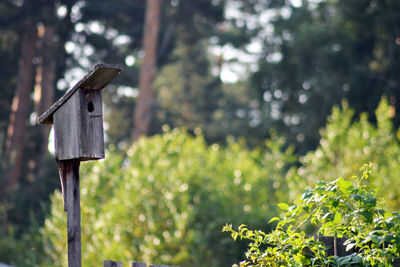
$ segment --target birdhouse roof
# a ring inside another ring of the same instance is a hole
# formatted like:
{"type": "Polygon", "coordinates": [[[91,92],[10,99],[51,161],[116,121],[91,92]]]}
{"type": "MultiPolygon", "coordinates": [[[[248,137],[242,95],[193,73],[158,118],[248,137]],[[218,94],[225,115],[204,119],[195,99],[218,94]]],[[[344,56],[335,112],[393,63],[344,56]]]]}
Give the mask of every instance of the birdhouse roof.
{"type": "Polygon", "coordinates": [[[56,102],[45,112],[40,116],[37,120],[39,124],[53,124],[53,114],[79,89],[88,90],[102,90],[108,83],[112,81],[117,74],[122,70],[122,67],[118,65],[101,64],[97,64],[92,70],[73,87],[69,90],[56,102]]]}

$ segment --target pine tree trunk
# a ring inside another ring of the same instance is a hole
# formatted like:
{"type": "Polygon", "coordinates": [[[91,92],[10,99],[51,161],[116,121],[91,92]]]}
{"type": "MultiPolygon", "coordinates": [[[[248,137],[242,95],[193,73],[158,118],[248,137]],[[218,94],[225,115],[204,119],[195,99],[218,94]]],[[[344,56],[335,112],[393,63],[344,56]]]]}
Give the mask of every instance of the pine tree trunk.
{"type": "Polygon", "coordinates": [[[140,68],[139,79],[139,95],[136,103],[134,115],[134,126],[132,136],[133,141],[135,141],[141,136],[148,134],[152,116],[151,111],[154,96],[154,91],[152,83],[156,72],[157,46],[160,22],[160,17],[162,1],[160,0],[147,0],[147,4],[144,27],[143,48],[145,53],[142,64],[140,68]]]}
{"type": "MultiPolygon", "coordinates": [[[[36,70],[35,100],[35,113],[39,116],[45,112],[54,102],[56,75],[56,64],[58,45],[56,35],[56,25],[46,25],[44,29],[44,35],[42,36],[39,48],[41,56],[41,61],[36,70]]],[[[40,147],[41,157],[45,156],[48,152],[47,145],[48,147],[48,139],[51,128],[51,125],[44,125],[39,128],[41,140],[40,141],[40,147]]]]}
{"type": "Polygon", "coordinates": [[[21,46],[21,57],[19,61],[19,68],[17,85],[12,105],[9,123],[7,131],[6,150],[5,157],[8,177],[6,187],[10,189],[14,188],[18,181],[22,164],[22,160],[26,129],[30,106],[30,97],[33,87],[33,78],[34,72],[33,59],[35,54],[37,35],[36,24],[33,17],[27,17],[24,22],[21,46]]]}

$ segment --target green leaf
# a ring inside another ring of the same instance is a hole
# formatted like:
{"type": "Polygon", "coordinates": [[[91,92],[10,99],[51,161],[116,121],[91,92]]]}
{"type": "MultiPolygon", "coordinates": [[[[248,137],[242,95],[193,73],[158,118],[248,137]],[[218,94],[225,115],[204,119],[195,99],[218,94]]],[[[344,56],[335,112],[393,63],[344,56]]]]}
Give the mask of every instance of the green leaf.
{"type": "Polygon", "coordinates": [[[346,194],[351,193],[351,192],[353,188],[353,184],[349,181],[341,177],[337,180],[337,182],[338,186],[340,191],[341,191],[346,194]]]}
{"type": "Polygon", "coordinates": [[[227,224],[223,227],[222,232],[224,232],[231,231],[232,229],[232,224],[227,224]]]}
{"type": "Polygon", "coordinates": [[[288,204],[284,203],[280,203],[276,205],[281,209],[285,211],[288,211],[290,207],[289,206],[288,204]]]}
{"type": "Polygon", "coordinates": [[[275,221],[279,221],[281,219],[278,217],[274,217],[267,222],[270,223],[271,223],[275,221]]]}
{"type": "Polygon", "coordinates": [[[351,196],[354,200],[358,201],[362,199],[362,196],[359,194],[352,194],[351,196]]]}
{"type": "Polygon", "coordinates": [[[338,265],[341,266],[342,266],[351,261],[351,255],[347,256],[341,257],[340,256],[337,260],[338,265]]]}
{"type": "Polygon", "coordinates": [[[395,241],[395,237],[391,234],[387,235],[386,234],[383,238],[383,241],[388,243],[391,242],[395,241]]]}
{"type": "Polygon", "coordinates": [[[234,241],[236,241],[237,237],[238,237],[239,233],[235,232],[232,232],[231,235],[234,241]]]}
{"type": "Polygon", "coordinates": [[[363,216],[367,221],[367,222],[371,222],[373,217],[372,217],[373,215],[367,210],[356,210],[355,212],[363,216]]]}
{"type": "Polygon", "coordinates": [[[305,211],[307,212],[311,209],[310,208],[309,206],[302,206],[304,207],[300,207],[305,211]]]}
{"type": "Polygon", "coordinates": [[[324,214],[322,218],[323,220],[327,220],[328,218],[329,221],[332,220],[332,212],[328,212],[324,214]]]}
{"type": "Polygon", "coordinates": [[[352,249],[356,244],[357,243],[349,243],[348,245],[347,243],[346,250],[347,251],[348,251],[352,249]]]}
{"type": "Polygon", "coordinates": [[[341,221],[342,217],[341,213],[337,212],[334,217],[334,218],[333,222],[336,224],[339,224],[341,221]]]}
{"type": "Polygon", "coordinates": [[[303,194],[302,197],[303,200],[310,198],[313,194],[312,190],[307,189],[303,194]]]}

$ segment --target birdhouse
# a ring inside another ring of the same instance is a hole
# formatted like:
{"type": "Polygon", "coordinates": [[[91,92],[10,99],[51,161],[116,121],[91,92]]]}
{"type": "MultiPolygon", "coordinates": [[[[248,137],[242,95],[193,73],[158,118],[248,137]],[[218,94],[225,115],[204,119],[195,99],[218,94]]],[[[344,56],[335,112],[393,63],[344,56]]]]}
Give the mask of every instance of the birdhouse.
{"type": "Polygon", "coordinates": [[[121,66],[98,64],[82,79],[72,88],[69,90],[45,112],[38,118],[39,124],[53,124],[55,135],[55,156],[57,160],[63,160],[78,159],[83,161],[88,160],[94,160],[104,158],[104,143],[102,102],[101,91],[122,70],[121,66]]]}

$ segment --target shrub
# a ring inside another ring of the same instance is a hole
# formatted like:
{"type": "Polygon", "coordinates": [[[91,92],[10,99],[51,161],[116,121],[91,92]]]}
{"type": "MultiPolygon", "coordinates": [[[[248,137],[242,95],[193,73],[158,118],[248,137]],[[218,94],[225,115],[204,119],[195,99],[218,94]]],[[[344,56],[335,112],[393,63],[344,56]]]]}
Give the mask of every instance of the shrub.
{"type": "Polygon", "coordinates": [[[366,162],[375,162],[375,167],[374,174],[369,178],[368,183],[373,187],[377,188],[378,193],[391,208],[396,209],[400,208],[400,163],[400,147],[399,142],[400,130],[397,135],[393,127],[392,119],[394,115],[394,107],[389,104],[386,98],[383,98],[376,110],[376,126],[369,121],[366,114],[361,114],[357,121],[354,115],[354,112],[344,101],[342,110],[335,106],[326,126],[321,132],[320,146],[314,151],[309,152],[306,156],[301,159],[302,167],[297,170],[299,181],[304,183],[298,188],[304,188],[313,184],[317,181],[329,177],[337,177],[341,175],[347,177],[358,171],[359,166],[366,162]]]}
{"type": "MultiPolygon", "coordinates": [[[[244,144],[230,140],[225,148],[216,144],[208,146],[202,136],[193,137],[177,129],[161,135],[142,139],[130,148],[125,156],[111,150],[104,161],[82,164],[81,179],[82,241],[82,258],[84,266],[99,266],[104,258],[126,262],[130,260],[167,264],[194,266],[224,266],[240,259],[242,248],[233,245],[228,237],[219,231],[226,221],[239,222],[245,221],[249,224],[262,226],[266,217],[276,216],[277,212],[275,204],[287,198],[286,182],[283,178],[289,163],[294,160],[290,149],[282,152],[283,140],[276,138],[266,144],[267,152],[261,149],[250,151],[245,148],[244,144]]],[[[52,206],[51,215],[46,221],[42,231],[47,255],[40,266],[66,266],[66,228],[61,195],[58,191],[52,197],[52,206]]]]}
{"type": "Polygon", "coordinates": [[[331,182],[322,181],[317,183],[315,187],[307,190],[290,206],[284,203],[278,205],[285,213],[282,219],[276,217],[271,219],[270,223],[277,221],[277,226],[272,232],[266,233],[260,230],[250,230],[244,225],[239,226],[238,231],[233,230],[231,225],[226,225],[222,230],[230,233],[235,241],[238,237],[250,241],[249,248],[246,253],[247,260],[241,262],[239,266],[374,266],[391,266],[394,259],[400,257],[400,214],[393,212],[387,212],[380,208],[377,200],[376,191],[361,183],[370,176],[372,165],[368,164],[361,168],[362,173],[359,178],[354,176],[349,180],[341,177],[331,182]],[[355,247],[357,252],[347,256],[326,256],[326,247],[321,243],[315,240],[315,236],[308,236],[303,229],[308,222],[317,227],[317,234],[348,238],[345,243],[347,251],[355,247]]]}

